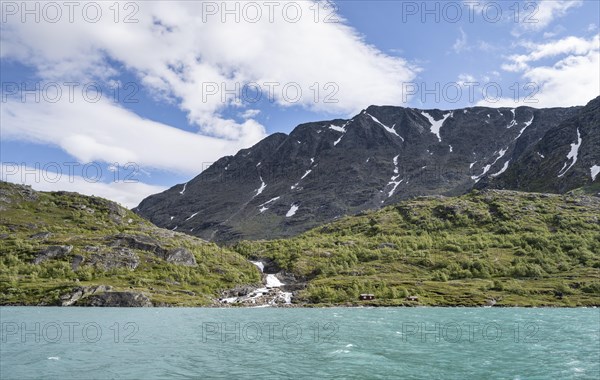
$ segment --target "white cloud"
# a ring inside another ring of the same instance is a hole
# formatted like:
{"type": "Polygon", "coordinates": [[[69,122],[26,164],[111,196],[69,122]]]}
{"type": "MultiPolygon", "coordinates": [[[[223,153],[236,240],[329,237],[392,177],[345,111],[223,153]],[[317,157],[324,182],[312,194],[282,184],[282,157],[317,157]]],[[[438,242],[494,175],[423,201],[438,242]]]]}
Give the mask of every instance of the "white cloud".
{"type": "MultiPolygon", "coordinates": [[[[188,116],[190,122],[198,126],[200,132],[217,137],[236,140],[264,134],[262,126],[255,122],[238,123],[220,116],[224,109],[237,106],[233,97],[222,98],[222,84],[229,89],[249,83],[259,84],[265,97],[268,89],[265,84],[271,82],[280,83],[274,93],[274,101],[283,106],[297,105],[319,111],[350,114],[370,104],[398,103],[402,96],[402,83],[412,80],[417,70],[401,58],[392,57],[365,43],[356,31],[343,23],[324,23],[322,18],[332,12],[320,3],[320,21],[315,23],[313,1],[288,2],[302,9],[302,19],[294,23],[285,20],[282,13],[286,2],[279,2],[274,12],[274,22],[270,22],[267,7],[261,7],[262,16],[258,22],[234,22],[232,15],[226,23],[221,22],[221,14],[206,17],[206,2],[139,2],[138,23],[115,23],[108,3],[102,3],[104,17],[97,23],[80,22],[68,23],[65,16],[57,23],[22,23],[11,18],[3,26],[3,56],[34,65],[44,79],[70,79],[109,78],[116,73],[107,63],[107,58],[121,63],[140,78],[141,83],[160,96],[172,99],[188,116]],[[303,96],[295,104],[286,99],[282,86],[292,82],[299,84],[303,96]],[[219,86],[216,95],[201,96],[213,83],[219,86]],[[311,86],[318,82],[320,93],[316,103],[311,86]],[[334,92],[337,102],[325,103],[325,96],[334,92]],[[326,88],[327,83],[335,84],[326,88]]],[[[209,2],[220,8],[227,3],[209,2]]]]}
{"type": "Polygon", "coordinates": [[[0,180],[7,182],[29,185],[34,189],[40,191],[70,191],[92,196],[97,196],[112,200],[119,203],[125,207],[132,208],[138,205],[141,200],[150,195],[167,190],[163,187],[150,185],[139,182],[118,182],[106,183],[95,181],[91,178],[85,178],[72,173],[51,171],[6,163],[0,164],[0,180]]]}
{"type": "Polygon", "coordinates": [[[547,39],[556,37],[557,36],[567,31],[567,30],[564,26],[560,25],[558,25],[551,31],[545,32],[543,33],[543,37],[547,39]]]}
{"type": "Polygon", "coordinates": [[[471,83],[476,82],[476,78],[473,75],[469,74],[460,74],[458,77],[457,84],[461,85],[459,86],[464,86],[466,82],[467,83],[471,83]]]}
{"type": "MultiPolygon", "coordinates": [[[[496,106],[513,106],[518,103],[535,107],[553,107],[583,105],[600,94],[600,42],[600,34],[590,39],[569,36],[563,39],[541,44],[529,43],[522,44],[528,50],[527,54],[515,55],[508,57],[509,61],[501,66],[505,71],[520,73],[523,80],[520,84],[522,88],[528,83],[534,83],[537,89],[529,88],[516,99],[504,98],[497,102],[492,102],[496,106]],[[526,95],[531,95],[531,99],[525,99],[526,95]],[[543,60],[551,62],[540,63],[543,60]]],[[[483,100],[479,104],[490,105],[489,101],[483,100]]]]}
{"type": "Polygon", "coordinates": [[[261,111],[258,109],[248,109],[239,115],[243,118],[246,119],[248,119],[253,118],[260,114],[261,111]]]}
{"type": "MultiPolygon", "coordinates": [[[[282,106],[296,106],[337,114],[352,114],[370,104],[398,104],[402,98],[402,83],[412,80],[418,70],[401,58],[388,56],[369,44],[351,27],[343,23],[323,23],[323,17],[332,13],[320,3],[320,21],[315,23],[312,2],[290,2],[302,7],[303,18],[294,24],[283,20],[281,10],[285,5],[279,1],[273,24],[269,21],[267,9],[262,8],[263,16],[259,22],[221,22],[219,14],[203,20],[203,2],[135,2],[139,9],[135,16],[137,23],[114,22],[113,3],[101,2],[103,16],[98,23],[85,22],[76,10],[74,23],[69,22],[67,9],[59,22],[21,22],[20,15],[10,16],[1,25],[1,59],[18,61],[34,69],[43,82],[54,81],[61,83],[98,81],[107,85],[118,85],[121,67],[133,74],[154,99],[174,105],[183,111],[197,131],[191,132],[146,119],[105,98],[94,104],[77,99],[72,104],[63,99],[56,103],[11,100],[1,105],[2,139],[34,142],[59,147],[83,163],[93,161],[126,163],[135,162],[142,170],[152,168],[193,176],[219,158],[252,145],[266,136],[265,128],[253,118],[259,114],[258,105],[245,110],[232,96],[222,100],[222,84],[229,89],[253,82],[261,85],[264,100],[268,88],[263,85],[269,82],[280,83],[272,101],[282,106]],[[287,102],[281,90],[283,84],[297,82],[304,91],[298,103],[287,102]],[[238,108],[243,120],[238,122],[222,115],[231,108],[238,108]],[[218,84],[218,92],[211,96],[203,96],[208,84],[218,84]],[[320,89],[317,103],[312,88],[316,82],[320,89]],[[324,103],[325,96],[334,93],[334,103],[324,103]]],[[[32,184],[42,190],[64,189],[103,196],[133,207],[145,196],[163,189],[142,184],[90,184],[80,180],[73,183],[32,184]]],[[[128,13],[121,9],[120,20],[128,13]]],[[[221,6],[225,2],[209,2],[221,6]]]]}
{"type": "Polygon", "coordinates": [[[545,0],[535,2],[535,9],[528,4],[526,9],[521,9],[520,16],[519,30],[522,32],[525,31],[539,31],[544,29],[550,25],[554,20],[567,14],[570,9],[581,6],[584,2],[581,0],[545,0]]]}
{"type": "Polygon", "coordinates": [[[460,37],[456,39],[456,40],[452,47],[455,53],[460,53],[463,51],[471,49],[469,48],[471,47],[467,46],[468,39],[467,35],[462,28],[459,29],[460,33],[460,37]]]}
{"type": "Polygon", "coordinates": [[[250,145],[262,137],[253,120],[247,120],[248,130],[236,140],[228,140],[206,136],[182,130],[142,118],[128,110],[103,99],[96,103],[91,103],[81,100],[71,103],[65,98],[56,103],[36,102],[25,103],[17,99],[10,99],[2,105],[0,112],[3,139],[10,139],[28,141],[53,145],[61,148],[81,162],[101,161],[124,164],[130,162],[137,163],[140,167],[155,168],[190,175],[198,174],[202,168],[202,163],[210,162],[250,145]]]}
{"type": "Polygon", "coordinates": [[[528,50],[528,54],[512,55],[508,57],[509,63],[503,64],[502,67],[505,71],[517,72],[527,70],[530,62],[534,62],[546,58],[550,58],[567,54],[580,55],[584,55],[590,52],[597,51],[600,43],[599,34],[594,37],[588,40],[588,39],[572,36],[542,44],[538,44],[530,42],[525,42],[520,44],[528,50]]]}

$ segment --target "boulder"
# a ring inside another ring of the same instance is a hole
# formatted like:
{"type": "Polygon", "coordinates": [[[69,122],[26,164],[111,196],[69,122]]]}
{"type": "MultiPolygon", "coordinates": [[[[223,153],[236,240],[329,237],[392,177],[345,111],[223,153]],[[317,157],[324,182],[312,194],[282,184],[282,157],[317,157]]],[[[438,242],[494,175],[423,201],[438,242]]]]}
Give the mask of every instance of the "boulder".
{"type": "Polygon", "coordinates": [[[148,236],[142,235],[137,235],[119,234],[108,238],[110,240],[109,244],[114,247],[125,247],[150,252],[157,254],[161,254],[165,253],[165,249],[161,245],[158,240],[148,236]]]}
{"type": "Polygon", "coordinates": [[[30,239],[38,239],[43,240],[47,239],[52,236],[52,233],[50,232],[40,232],[29,236],[30,239]]]}
{"type": "Polygon", "coordinates": [[[33,261],[34,264],[39,264],[48,259],[59,258],[67,256],[72,250],[74,246],[68,246],[50,246],[45,248],[39,252],[36,256],[33,261]]]}
{"type": "Polygon", "coordinates": [[[181,248],[176,248],[163,253],[159,256],[168,262],[178,265],[189,266],[196,266],[197,264],[194,255],[190,251],[185,248],[179,247],[181,248]]]}
{"type": "Polygon", "coordinates": [[[79,255],[74,255],[71,265],[73,271],[76,271],[79,267],[85,260],[85,259],[83,256],[79,255]]]}

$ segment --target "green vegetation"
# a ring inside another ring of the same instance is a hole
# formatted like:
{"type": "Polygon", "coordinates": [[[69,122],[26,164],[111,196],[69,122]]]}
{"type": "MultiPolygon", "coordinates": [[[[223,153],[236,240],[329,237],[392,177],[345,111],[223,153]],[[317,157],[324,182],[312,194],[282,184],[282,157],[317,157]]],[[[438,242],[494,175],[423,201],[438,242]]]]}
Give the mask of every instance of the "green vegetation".
{"type": "Polygon", "coordinates": [[[116,291],[145,293],[155,305],[169,305],[186,306],[209,305],[222,290],[245,284],[261,283],[261,276],[257,268],[235,252],[187,235],[158,228],[123,207],[98,197],[88,197],[73,193],[57,192],[51,193],[35,192],[29,188],[0,182],[0,305],[14,304],[27,305],[58,305],[60,295],[67,293],[80,286],[109,285],[116,291]],[[119,236],[129,236],[150,241],[149,247],[133,248],[119,248],[138,260],[134,270],[124,265],[92,265],[94,256],[109,254],[115,250],[119,236]],[[194,256],[197,266],[178,265],[166,261],[149,248],[165,251],[177,248],[184,248],[194,256]],[[43,250],[52,246],[72,246],[70,252],[64,256],[48,259],[36,265],[32,262],[43,250]],[[73,260],[78,256],[83,258],[83,263],[74,269],[73,260]]]}
{"type": "Polygon", "coordinates": [[[583,306],[600,305],[600,199],[575,193],[566,195],[537,194],[489,190],[453,198],[424,197],[372,212],[345,218],[290,239],[237,243],[232,248],[249,259],[265,258],[273,260],[284,270],[307,282],[307,287],[297,295],[295,302],[326,305],[334,304],[476,306],[495,302],[499,306],[583,306]],[[375,301],[358,301],[360,293],[374,293],[375,301]],[[418,301],[408,301],[406,296],[418,296],[418,301]]]}
{"type": "Polygon", "coordinates": [[[261,283],[261,274],[247,259],[268,259],[307,286],[295,294],[294,302],[307,305],[402,305],[477,306],[495,302],[498,306],[583,306],[600,305],[600,198],[586,196],[582,190],[565,195],[532,194],[507,191],[474,192],[460,197],[422,197],[380,210],[344,218],[289,239],[237,243],[231,247],[221,247],[187,235],[158,228],[129,211],[104,199],[63,192],[43,193],[24,187],[0,182],[0,305],[52,305],[61,304],[61,297],[79,287],[110,285],[114,291],[145,293],[155,305],[192,306],[211,305],[223,290],[243,285],[261,283]],[[192,255],[197,265],[169,262],[163,254],[181,248],[192,255]],[[44,258],[42,252],[53,246],[70,248],[64,254],[44,258]],[[374,293],[375,301],[358,301],[361,293],[374,293]],[[418,300],[407,300],[414,295],[418,300]]]}

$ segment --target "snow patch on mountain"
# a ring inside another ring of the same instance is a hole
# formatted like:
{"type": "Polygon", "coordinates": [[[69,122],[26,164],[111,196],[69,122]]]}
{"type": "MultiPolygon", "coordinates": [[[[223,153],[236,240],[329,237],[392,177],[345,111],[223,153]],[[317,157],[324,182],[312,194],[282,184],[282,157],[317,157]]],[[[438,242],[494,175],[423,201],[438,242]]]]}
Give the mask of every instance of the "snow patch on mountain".
{"type": "Polygon", "coordinates": [[[478,176],[471,176],[471,179],[476,181],[477,182],[484,176],[488,173],[491,168],[492,167],[505,155],[508,149],[507,147],[506,149],[504,149],[500,150],[498,157],[492,163],[485,166],[483,172],[478,176]]]}
{"type": "Polygon", "coordinates": [[[329,129],[343,133],[346,133],[346,130],[344,126],[336,126],[332,124],[329,127],[329,129]]]}
{"type": "Polygon", "coordinates": [[[346,130],[346,126],[353,120],[351,119],[350,121],[346,122],[343,126],[339,127],[332,125],[329,128],[342,133],[342,135],[334,142],[334,146],[336,146],[341,140],[344,136],[347,131],[346,130]]]}
{"type": "Polygon", "coordinates": [[[596,165],[595,165],[590,168],[590,169],[592,181],[595,181],[597,176],[600,172],[600,166],[596,165]]]}
{"type": "Polygon", "coordinates": [[[399,181],[397,179],[400,177],[399,172],[398,161],[399,155],[398,155],[393,158],[394,167],[394,171],[393,172],[397,175],[392,176],[390,180],[386,186],[384,187],[386,188],[390,186],[393,186],[391,190],[388,193],[388,198],[392,196],[399,185],[404,181],[403,179],[399,181]]]}
{"type": "Polygon", "coordinates": [[[514,108],[510,110],[512,113],[512,119],[508,126],[507,127],[508,130],[517,124],[516,119],[515,110],[514,108]]]}
{"type": "Polygon", "coordinates": [[[578,152],[582,142],[582,140],[579,129],[577,129],[577,142],[571,144],[571,149],[567,156],[567,160],[572,160],[571,164],[567,167],[567,162],[565,162],[563,166],[558,175],[559,178],[563,176],[574,166],[577,161],[578,157],[578,152]]]}
{"type": "Polygon", "coordinates": [[[516,140],[518,140],[527,128],[532,124],[534,119],[534,115],[533,114],[530,120],[531,121],[525,122],[525,126],[521,129],[519,133],[515,139],[516,140]]]}
{"type": "Polygon", "coordinates": [[[505,172],[508,169],[510,161],[511,160],[507,160],[504,164],[500,171],[497,172],[493,174],[491,174],[491,177],[495,177],[494,178],[500,175],[505,172]]]}
{"type": "Polygon", "coordinates": [[[286,214],[286,217],[290,217],[294,216],[299,208],[300,207],[295,204],[292,204],[290,209],[289,210],[286,214]]]}
{"type": "Polygon", "coordinates": [[[259,177],[261,181],[261,185],[258,189],[254,190],[256,191],[256,194],[253,196],[255,197],[259,195],[263,192],[266,187],[267,186],[265,182],[263,181],[262,176],[259,176],[259,177]]]}
{"type": "Polygon", "coordinates": [[[198,215],[199,212],[197,212],[191,215],[191,216],[184,220],[187,221],[193,218],[197,215],[198,215]]]}
{"type": "Polygon", "coordinates": [[[391,127],[387,126],[381,122],[376,118],[368,113],[365,114],[369,116],[370,116],[373,121],[383,127],[386,131],[399,137],[404,141],[404,139],[391,127]]]}
{"type": "Polygon", "coordinates": [[[452,115],[452,112],[446,113],[443,117],[443,118],[437,121],[435,120],[434,119],[431,115],[424,111],[420,113],[425,117],[427,118],[431,125],[430,129],[431,133],[435,134],[440,142],[442,141],[440,133],[441,128],[443,124],[448,117],[452,115]]]}
{"type": "Polygon", "coordinates": [[[263,212],[268,210],[270,208],[266,207],[266,206],[274,202],[280,198],[280,196],[276,196],[278,197],[273,198],[266,202],[258,206],[259,208],[260,213],[264,213],[263,212]]]}

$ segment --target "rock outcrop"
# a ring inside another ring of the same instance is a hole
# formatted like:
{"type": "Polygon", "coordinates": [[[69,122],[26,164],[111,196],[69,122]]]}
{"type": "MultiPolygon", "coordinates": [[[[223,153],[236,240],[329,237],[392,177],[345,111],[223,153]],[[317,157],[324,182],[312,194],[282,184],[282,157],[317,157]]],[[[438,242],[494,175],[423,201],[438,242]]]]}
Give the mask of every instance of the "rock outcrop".
{"type": "Polygon", "coordinates": [[[40,251],[35,257],[33,261],[34,264],[39,264],[49,259],[60,258],[64,257],[70,254],[74,246],[66,245],[61,246],[50,246],[40,251]]]}

